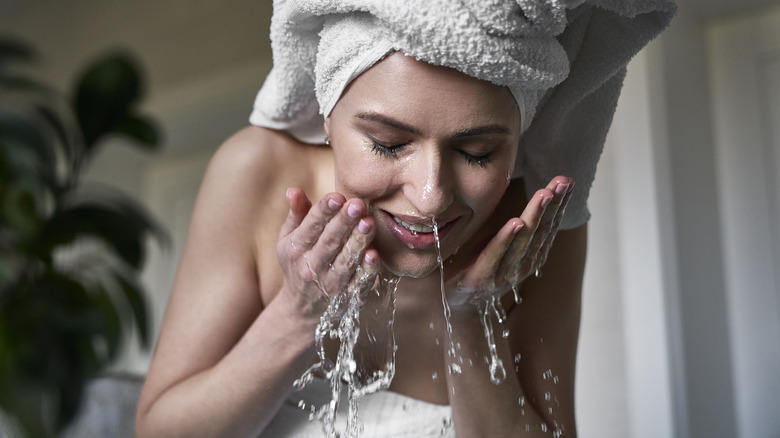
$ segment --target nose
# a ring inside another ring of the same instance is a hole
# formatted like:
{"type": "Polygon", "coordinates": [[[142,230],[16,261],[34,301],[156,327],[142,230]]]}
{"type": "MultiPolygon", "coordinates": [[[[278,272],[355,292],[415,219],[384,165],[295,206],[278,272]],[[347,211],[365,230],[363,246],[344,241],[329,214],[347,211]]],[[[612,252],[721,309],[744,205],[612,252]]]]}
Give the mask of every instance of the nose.
{"type": "Polygon", "coordinates": [[[428,217],[435,217],[441,215],[452,203],[454,195],[453,191],[454,183],[452,172],[438,148],[432,148],[426,153],[418,155],[407,168],[406,176],[406,195],[416,209],[418,214],[428,217]]]}

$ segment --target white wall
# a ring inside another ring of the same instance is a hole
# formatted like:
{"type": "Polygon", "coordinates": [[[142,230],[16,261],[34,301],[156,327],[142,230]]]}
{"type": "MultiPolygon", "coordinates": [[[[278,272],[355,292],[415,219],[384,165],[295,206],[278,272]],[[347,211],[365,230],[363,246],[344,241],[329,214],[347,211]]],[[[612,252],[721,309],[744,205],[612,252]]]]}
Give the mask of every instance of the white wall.
{"type": "Polygon", "coordinates": [[[730,341],[734,352],[732,356],[736,420],[739,437],[773,438],[780,434],[780,416],[776,415],[780,401],[780,285],[780,135],[780,6],[773,9],[715,21],[708,26],[707,38],[712,78],[713,113],[722,227],[730,341]]]}

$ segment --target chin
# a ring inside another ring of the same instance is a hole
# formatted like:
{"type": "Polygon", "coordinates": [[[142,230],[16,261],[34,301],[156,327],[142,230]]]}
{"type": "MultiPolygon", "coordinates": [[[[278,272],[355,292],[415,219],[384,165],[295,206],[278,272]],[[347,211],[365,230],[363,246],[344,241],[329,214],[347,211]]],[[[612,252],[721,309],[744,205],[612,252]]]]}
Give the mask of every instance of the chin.
{"type": "Polygon", "coordinates": [[[436,271],[439,267],[435,252],[432,257],[414,257],[404,258],[400,260],[383,260],[383,270],[388,272],[396,276],[402,277],[421,278],[429,275],[436,271]]]}

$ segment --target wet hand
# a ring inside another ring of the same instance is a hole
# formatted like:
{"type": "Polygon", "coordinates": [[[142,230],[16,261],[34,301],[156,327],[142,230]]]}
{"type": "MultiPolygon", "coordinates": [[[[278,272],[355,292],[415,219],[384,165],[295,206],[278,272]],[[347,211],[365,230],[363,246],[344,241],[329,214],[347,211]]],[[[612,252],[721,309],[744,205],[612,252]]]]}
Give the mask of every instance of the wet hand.
{"type": "Polygon", "coordinates": [[[313,206],[301,189],[291,188],[286,192],[291,209],[281,229],[277,247],[277,256],[285,277],[281,293],[293,294],[303,314],[308,317],[318,317],[324,312],[332,298],[345,291],[364,293],[373,285],[379,270],[379,257],[377,251],[368,247],[377,232],[373,218],[367,215],[368,208],[360,198],[347,200],[340,193],[331,193],[323,197],[313,206]]]}
{"type": "Polygon", "coordinates": [[[568,177],[558,176],[551,181],[546,188],[537,191],[528,203],[520,217],[510,219],[488,243],[469,267],[448,281],[448,298],[450,305],[456,307],[495,295],[500,296],[534,273],[539,272],[544,264],[561,222],[567,204],[574,188],[574,180],[568,177]]]}

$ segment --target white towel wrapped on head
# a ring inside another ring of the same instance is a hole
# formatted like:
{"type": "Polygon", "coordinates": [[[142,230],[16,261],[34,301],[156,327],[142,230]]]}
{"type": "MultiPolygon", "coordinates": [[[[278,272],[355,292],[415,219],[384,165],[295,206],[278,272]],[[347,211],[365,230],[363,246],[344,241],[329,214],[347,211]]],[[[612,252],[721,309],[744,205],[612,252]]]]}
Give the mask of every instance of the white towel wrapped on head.
{"type": "Polygon", "coordinates": [[[581,224],[589,218],[585,202],[620,89],[622,74],[629,59],[668,24],[675,11],[673,0],[275,0],[271,31],[274,66],[257,96],[250,120],[252,124],[286,131],[303,142],[319,143],[324,140],[323,122],[350,81],[394,50],[432,64],[453,68],[472,77],[508,87],[519,106],[524,133],[514,175],[524,177],[529,194],[543,186],[558,173],[576,178],[577,186],[562,225],[565,229],[581,224]]]}

